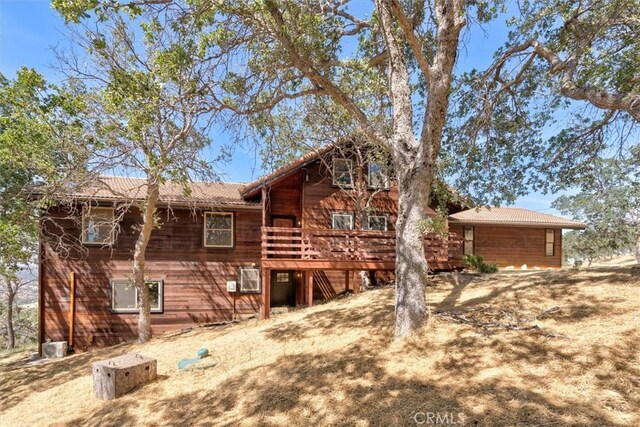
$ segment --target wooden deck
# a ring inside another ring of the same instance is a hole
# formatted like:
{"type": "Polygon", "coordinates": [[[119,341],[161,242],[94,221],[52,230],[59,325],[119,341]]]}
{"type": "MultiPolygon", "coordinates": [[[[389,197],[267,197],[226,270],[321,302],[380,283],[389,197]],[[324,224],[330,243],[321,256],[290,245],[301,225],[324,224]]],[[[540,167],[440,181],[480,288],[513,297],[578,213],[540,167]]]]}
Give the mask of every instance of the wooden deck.
{"type": "MultiPolygon", "coordinates": [[[[270,316],[270,270],[298,270],[304,272],[303,301],[309,306],[313,306],[313,270],[344,270],[347,289],[351,281],[353,293],[359,292],[359,281],[358,272],[364,270],[395,270],[396,232],[351,230],[311,229],[274,227],[262,227],[262,243],[261,262],[263,271],[262,302],[261,316],[264,320],[270,316]]],[[[425,236],[425,254],[430,268],[435,270],[440,269],[451,269],[461,265],[461,254],[462,240],[456,233],[450,233],[448,240],[434,234],[425,236]]]]}
{"type": "MultiPolygon", "coordinates": [[[[334,270],[395,270],[395,232],[389,231],[313,229],[270,227],[262,227],[262,268],[307,270],[311,269],[334,270]]],[[[460,257],[461,241],[458,235],[451,233],[448,240],[433,234],[425,235],[425,253],[428,264],[432,269],[450,269],[459,264],[460,257]]]]}

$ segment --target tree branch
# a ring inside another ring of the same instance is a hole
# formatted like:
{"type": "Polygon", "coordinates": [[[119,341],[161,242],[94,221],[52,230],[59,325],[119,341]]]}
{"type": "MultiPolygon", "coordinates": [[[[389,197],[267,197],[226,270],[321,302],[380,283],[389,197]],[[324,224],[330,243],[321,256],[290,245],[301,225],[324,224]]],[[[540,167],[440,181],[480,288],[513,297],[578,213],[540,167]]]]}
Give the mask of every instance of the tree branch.
{"type": "Polygon", "coordinates": [[[409,21],[403,10],[401,5],[398,0],[390,0],[391,9],[398,20],[409,45],[416,58],[422,73],[428,83],[430,79],[430,74],[431,74],[429,62],[423,52],[421,44],[414,32],[413,25],[409,21]]]}
{"type": "Polygon", "coordinates": [[[275,36],[287,51],[294,66],[320,90],[324,90],[330,95],[347,111],[352,115],[359,124],[363,132],[373,141],[383,146],[389,144],[376,131],[365,114],[355,103],[350,97],[330,80],[312,66],[309,58],[302,56],[293,42],[289,37],[286,30],[287,26],[280,10],[273,0],[266,0],[265,5],[276,26],[275,31],[275,36]]]}
{"type": "MultiPolygon", "coordinates": [[[[489,75],[495,72],[499,72],[504,63],[514,56],[524,53],[529,52],[549,63],[549,75],[560,75],[560,91],[562,95],[575,100],[586,101],[601,109],[625,111],[632,116],[635,120],[640,121],[640,93],[615,93],[591,86],[582,87],[576,83],[575,76],[577,61],[572,54],[567,59],[563,60],[547,46],[537,40],[530,40],[522,44],[509,48],[483,76],[485,82],[489,75]]],[[[512,86],[519,83],[514,80],[508,85],[512,86]]],[[[530,60],[525,65],[530,65],[530,60]]]]}

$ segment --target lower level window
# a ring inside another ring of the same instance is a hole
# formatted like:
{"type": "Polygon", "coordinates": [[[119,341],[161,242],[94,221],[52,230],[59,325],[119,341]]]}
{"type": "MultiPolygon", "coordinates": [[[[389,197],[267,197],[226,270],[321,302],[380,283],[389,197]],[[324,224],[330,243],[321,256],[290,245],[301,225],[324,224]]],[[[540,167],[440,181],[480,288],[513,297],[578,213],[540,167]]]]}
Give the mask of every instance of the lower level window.
{"type": "Polygon", "coordinates": [[[240,269],[240,292],[261,292],[260,269],[256,268],[245,267],[240,269]]]}
{"type": "MultiPolygon", "coordinates": [[[[133,281],[125,279],[113,279],[111,282],[111,308],[113,312],[122,313],[137,313],[139,309],[138,289],[134,285],[133,281]]],[[[163,310],[163,280],[150,280],[145,282],[150,290],[151,313],[161,313],[163,310]]]]}

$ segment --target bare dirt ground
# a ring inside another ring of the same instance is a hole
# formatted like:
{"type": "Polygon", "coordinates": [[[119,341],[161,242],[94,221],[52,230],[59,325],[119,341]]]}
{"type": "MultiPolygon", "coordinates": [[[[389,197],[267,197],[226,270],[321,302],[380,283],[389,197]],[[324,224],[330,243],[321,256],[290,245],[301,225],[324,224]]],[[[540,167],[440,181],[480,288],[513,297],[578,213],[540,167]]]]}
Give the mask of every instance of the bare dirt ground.
{"type": "Polygon", "coordinates": [[[485,276],[438,276],[428,291],[432,315],[424,330],[402,343],[393,342],[393,289],[379,289],[306,309],[278,315],[265,322],[253,321],[215,329],[203,329],[157,337],[145,345],[127,344],[29,367],[16,357],[1,359],[0,424],[5,426],[61,424],[98,426],[115,425],[416,425],[416,421],[429,425],[438,420],[473,426],[589,425],[640,426],[640,268],[629,266],[606,266],[579,270],[514,272],[485,276]],[[128,352],[139,352],[158,359],[159,380],[114,401],[102,402],[93,397],[90,362],[128,352]],[[203,346],[212,352],[208,369],[178,371],[176,365],[181,358],[192,357],[203,346]]]}

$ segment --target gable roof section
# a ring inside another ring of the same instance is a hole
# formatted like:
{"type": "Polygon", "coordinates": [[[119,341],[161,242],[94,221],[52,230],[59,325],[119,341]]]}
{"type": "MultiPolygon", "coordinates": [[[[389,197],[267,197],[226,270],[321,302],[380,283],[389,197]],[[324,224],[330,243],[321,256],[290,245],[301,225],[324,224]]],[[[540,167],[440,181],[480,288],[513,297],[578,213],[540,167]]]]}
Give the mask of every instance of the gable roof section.
{"type": "MultiPolygon", "coordinates": [[[[188,184],[190,194],[184,194],[183,186],[177,182],[168,181],[160,186],[160,203],[183,205],[215,206],[219,205],[230,206],[262,207],[260,203],[247,201],[241,196],[239,191],[243,184],[235,183],[211,182],[201,182],[195,181],[188,184]]],[[[110,176],[101,176],[96,184],[70,192],[64,196],[84,200],[100,200],[104,201],[131,200],[140,200],[144,197],[146,189],[146,179],[110,176]]]]}
{"type": "Polygon", "coordinates": [[[571,229],[585,229],[586,225],[582,223],[575,221],[552,215],[521,208],[507,207],[482,207],[477,209],[470,209],[453,214],[448,217],[451,223],[489,225],[495,225],[541,227],[549,227],[571,229]]]}
{"type": "Polygon", "coordinates": [[[297,170],[317,160],[322,155],[331,150],[334,146],[334,144],[329,144],[310,152],[269,174],[263,176],[247,184],[243,185],[240,189],[240,194],[244,197],[250,197],[255,196],[263,185],[271,184],[278,180],[287,176],[297,170]]]}

